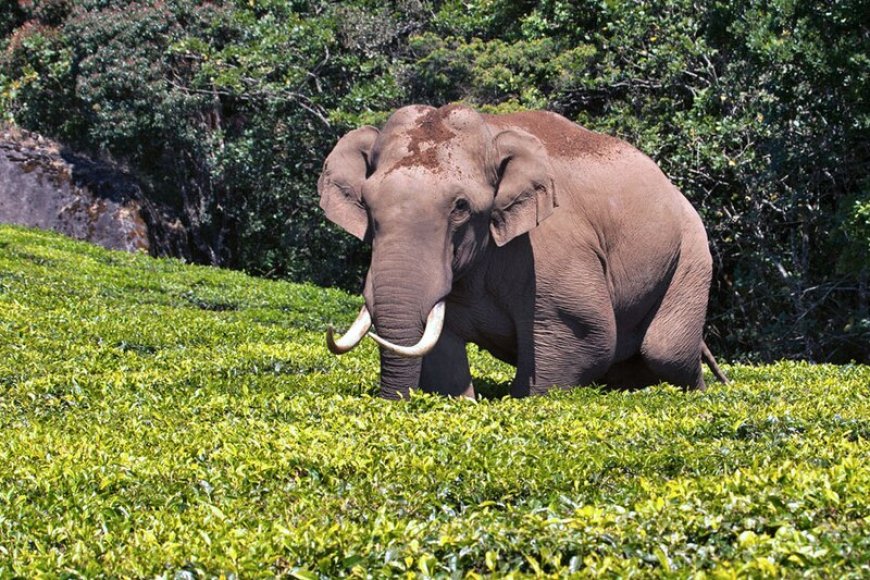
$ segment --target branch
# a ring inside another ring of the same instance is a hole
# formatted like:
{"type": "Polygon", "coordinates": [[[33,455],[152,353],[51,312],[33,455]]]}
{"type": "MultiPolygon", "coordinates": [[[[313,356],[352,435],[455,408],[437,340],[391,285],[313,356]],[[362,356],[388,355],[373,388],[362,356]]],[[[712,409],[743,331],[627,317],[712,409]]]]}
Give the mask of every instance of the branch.
{"type": "MultiPolygon", "coordinates": [[[[310,98],[300,93],[292,91],[260,91],[233,92],[221,90],[214,86],[209,89],[199,89],[180,84],[172,79],[166,78],[166,82],[171,86],[187,94],[192,94],[223,97],[236,99],[247,102],[255,102],[259,100],[274,101],[285,101],[294,102],[315,117],[328,128],[332,127],[327,117],[325,109],[311,102],[310,98]]],[[[251,83],[257,82],[253,79],[247,78],[241,80],[251,83]]]]}

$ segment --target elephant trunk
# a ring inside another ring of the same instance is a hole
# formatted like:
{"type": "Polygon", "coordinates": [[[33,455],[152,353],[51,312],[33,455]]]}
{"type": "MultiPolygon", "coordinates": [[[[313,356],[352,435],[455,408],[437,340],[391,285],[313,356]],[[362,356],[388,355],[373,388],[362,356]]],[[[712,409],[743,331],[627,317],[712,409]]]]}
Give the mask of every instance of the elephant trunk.
{"type": "Polygon", "coordinates": [[[381,348],[380,352],[381,374],[381,387],[380,394],[383,399],[400,399],[409,397],[410,389],[417,386],[422,368],[422,358],[408,358],[399,356],[381,348]]]}
{"type": "MultiPolygon", "coordinates": [[[[417,310],[408,303],[381,300],[376,292],[374,319],[378,334],[393,344],[402,345],[412,345],[419,342],[424,332],[422,321],[417,310]]],[[[381,396],[388,399],[407,398],[411,388],[418,386],[422,365],[422,359],[402,356],[381,345],[380,348],[381,378],[381,396]]]]}
{"type": "Polygon", "coordinates": [[[423,355],[434,347],[440,334],[444,311],[443,299],[449,291],[449,281],[432,273],[439,268],[426,268],[424,260],[388,251],[388,247],[375,247],[366,292],[366,301],[369,306],[378,337],[373,337],[380,345],[381,377],[381,395],[385,398],[394,399],[408,396],[410,389],[419,385],[423,355]]]}
{"type": "Polygon", "coordinates": [[[432,309],[427,317],[425,329],[419,342],[412,346],[404,346],[395,344],[384,338],[379,336],[375,333],[369,332],[369,336],[382,347],[386,350],[400,356],[411,358],[418,358],[426,355],[435,347],[442,331],[445,315],[445,303],[442,299],[432,309]]]}

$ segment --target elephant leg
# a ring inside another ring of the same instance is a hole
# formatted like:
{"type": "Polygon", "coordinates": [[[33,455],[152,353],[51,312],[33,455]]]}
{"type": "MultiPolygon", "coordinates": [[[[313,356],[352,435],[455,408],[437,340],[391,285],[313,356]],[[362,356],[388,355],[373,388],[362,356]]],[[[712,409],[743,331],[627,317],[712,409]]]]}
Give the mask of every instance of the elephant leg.
{"type": "Polygon", "coordinates": [[[435,347],[423,358],[420,382],[420,388],[427,392],[432,392],[450,396],[475,398],[475,394],[471,378],[465,342],[445,328],[442,333],[435,347]]]}
{"type": "Polygon", "coordinates": [[[594,252],[573,254],[571,261],[539,261],[536,265],[538,277],[534,291],[535,301],[532,319],[524,325],[517,321],[518,349],[517,374],[511,392],[514,396],[541,394],[554,387],[565,388],[588,385],[600,379],[611,366],[615,356],[617,339],[615,315],[602,262],[594,252]]]}
{"type": "Polygon", "coordinates": [[[696,390],[705,391],[706,385],[703,376],[700,357],[700,348],[697,349],[698,354],[694,357],[689,354],[693,349],[689,348],[685,342],[678,342],[666,333],[652,336],[649,341],[645,340],[645,344],[642,348],[644,362],[650,370],[654,379],[647,381],[645,387],[660,382],[666,382],[686,390],[696,390]]]}
{"type": "Polygon", "coordinates": [[[710,272],[709,264],[701,260],[682,260],[663,299],[648,327],[640,348],[641,356],[658,381],[665,381],[687,390],[705,390],[701,360],[702,335],[706,312],[710,272]]]}
{"type": "Polygon", "coordinates": [[[599,382],[609,389],[618,390],[637,390],[659,382],[654,374],[648,367],[641,356],[637,354],[625,360],[613,364],[599,382]]]}
{"type": "Polygon", "coordinates": [[[516,377],[511,387],[512,396],[519,397],[546,393],[553,387],[564,388],[590,384],[601,378],[612,364],[616,346],[615,322],[611,309],[605,309],[581,320],[568,318],[541,320],[535,324],[533,344],[529,348],[520,349],[516,377]]]}

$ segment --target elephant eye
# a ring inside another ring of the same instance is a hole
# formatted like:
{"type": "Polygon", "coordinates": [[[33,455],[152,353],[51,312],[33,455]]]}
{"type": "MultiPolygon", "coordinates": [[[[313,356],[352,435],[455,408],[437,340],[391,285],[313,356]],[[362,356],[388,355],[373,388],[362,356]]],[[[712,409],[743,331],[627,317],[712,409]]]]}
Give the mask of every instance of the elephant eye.
{"type": "Polygon", "coordinates": [[[457,214],[462,214],[466,213],[470,211],[470,205],[467,199],[463,198],[458,198],[455,202],[453,212],[457,214]]]}

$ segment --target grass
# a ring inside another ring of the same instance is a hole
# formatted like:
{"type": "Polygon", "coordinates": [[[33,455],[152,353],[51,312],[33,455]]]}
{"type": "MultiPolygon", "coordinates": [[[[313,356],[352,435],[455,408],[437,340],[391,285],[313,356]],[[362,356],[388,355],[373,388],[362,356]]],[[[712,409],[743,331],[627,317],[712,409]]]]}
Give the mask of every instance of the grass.
{"type": "Polygon", "coordinates": [[[377,354],[370,343],[338,359],[327,352],[322,335],[328,321],[349,324],[360,301],[335,290],[251,278],[242,274],[107,251],[46,233],[0,226],[0,577],[66,576],[267,577],[536,575],[714,577],[754,576],[868,577],[870,573],[870,367],[817,365],[789,362],[757,367],[728,366],[734,384],[688,394],[664,385],[634,393],[603,393],[587,388],[522,401],[502,398],[512,370],[477,352],[472,355],[474,374],[490,396],[476,403],[421,395],[400,403],[377,399],[377,354]]]}

